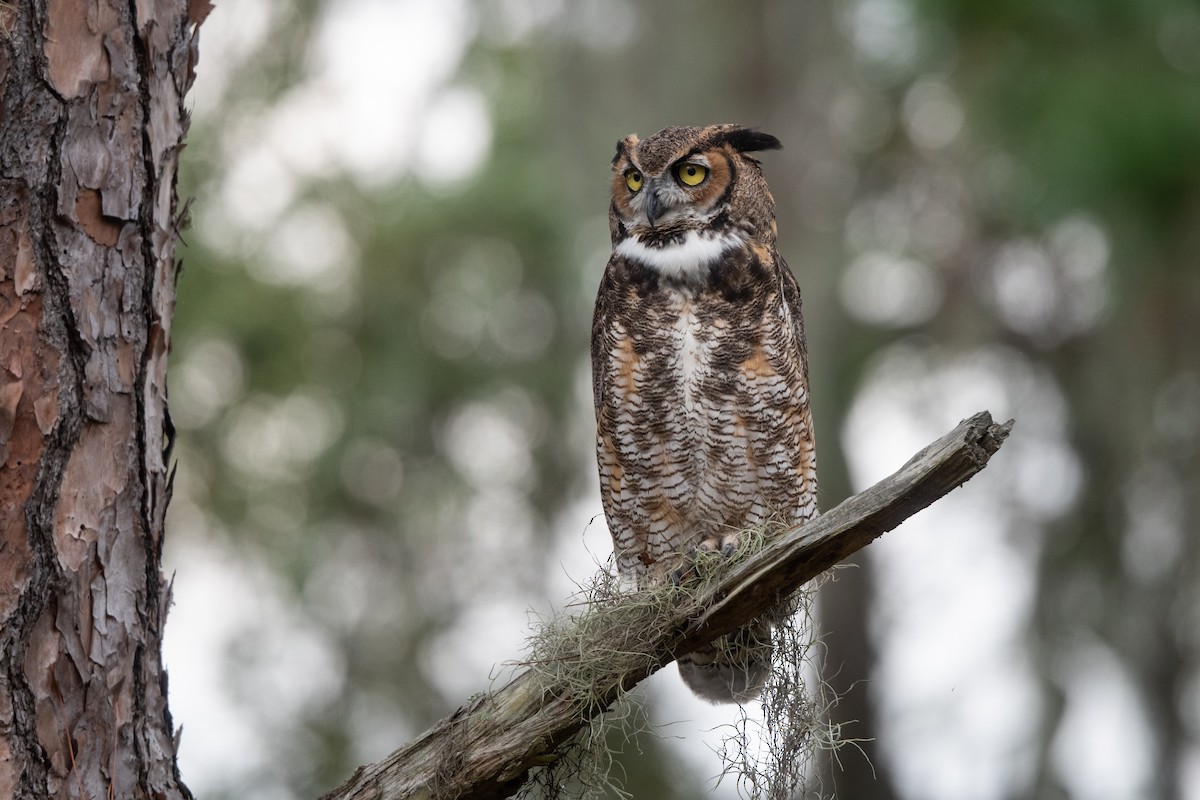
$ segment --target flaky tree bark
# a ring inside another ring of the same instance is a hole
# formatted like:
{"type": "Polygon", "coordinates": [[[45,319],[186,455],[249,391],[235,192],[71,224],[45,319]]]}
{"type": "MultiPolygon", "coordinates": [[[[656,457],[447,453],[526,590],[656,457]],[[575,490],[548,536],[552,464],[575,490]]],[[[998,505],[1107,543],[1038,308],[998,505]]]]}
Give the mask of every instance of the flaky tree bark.
{"type": "Polygon", "coordinates": [[[361,767],[346,783],[325,795],[322,800],[491,800],[512,796],[526,781],[533,766],[554,763],[557,749],[593,717],[602,713],[626,690],[676,658],[777,608],[778,600],[956,488],[983,469],[1011,431],[1012,421],[997,426],[986,411],[979,413],[921,451],[893,475],[806,524],[781,534],[724,576],[701,589],[674,608],[663,609],[664,618],[652,627],[662,633],[637,642],[636,646],[647,656],[635,669],[623,670],[603,668],[614,658],[612,649],[578,653],[579,660],[599,666],[588,671],[602,681],[582,692],[577,683],[547,684],[528,669],[498,690],[482,694],[379,763],[361,767]]]}
{"type": "Polygon", "coordinates": [[[179,777],[159,645],[169,593],[160,572],[171,428],[165,405],[166,363],[174,301],[176,168],[188,119],[182,101],[193,79],[197,27],[209,3],[183,0],[25,0],[0,6],[0,514],[0,798],[190,798],[179,777]]]}

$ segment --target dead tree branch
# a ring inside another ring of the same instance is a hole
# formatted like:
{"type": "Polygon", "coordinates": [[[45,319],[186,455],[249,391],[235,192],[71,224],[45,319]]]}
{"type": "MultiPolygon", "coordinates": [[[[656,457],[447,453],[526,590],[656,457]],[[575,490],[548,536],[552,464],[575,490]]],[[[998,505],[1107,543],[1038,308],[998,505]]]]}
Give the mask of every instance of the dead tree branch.
{"type": "Polygon", "coordinates": [[[647,667],[614,675],[585,698],[575,689],[543,685],[526,669],[499,689],[476,698],[380,762],[359,768],[346,783],[325,795],[322,800],[492,799],[511,796],[523,785],[531,768],[553,761],[555,748],[608,708],[620,694],[677,657],[739,627],[774,607],[777,601],[981,472],[1010,432],[1012,421],[999,425],[982,411],[921,451],[894,474],[807,524],[785,532],[675,609],[662,637],[647,643],[647,667]]]}

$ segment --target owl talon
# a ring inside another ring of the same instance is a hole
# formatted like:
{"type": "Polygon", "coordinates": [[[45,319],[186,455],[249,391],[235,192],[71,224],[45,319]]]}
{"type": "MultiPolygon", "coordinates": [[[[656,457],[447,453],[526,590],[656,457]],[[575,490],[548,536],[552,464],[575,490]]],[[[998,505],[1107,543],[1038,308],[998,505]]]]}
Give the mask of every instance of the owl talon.
{"type": "Polygon", "coordinates": [[[695,577],[696,572],[694,567],[697,557],[697,553],[702,549],[703,545],[700,548],[691,550],[684,555],[683,563],[669,574],[671,581],[674,586],[679,586],[689,579],[695,577]]]}
{"type": "Polygon", "coordinates": [[[683,557],[683,563],[669,573],[671,583],[675,586],[679,586],[697,576],[696,564],[700,559],[708,554],[719,554],[722,559],[728,560],[736,554],[740,543],[737,537],[731,536],[719,542],[714,539],[707,539],[701,542],[694,548],[686,552],[683,557]]]}

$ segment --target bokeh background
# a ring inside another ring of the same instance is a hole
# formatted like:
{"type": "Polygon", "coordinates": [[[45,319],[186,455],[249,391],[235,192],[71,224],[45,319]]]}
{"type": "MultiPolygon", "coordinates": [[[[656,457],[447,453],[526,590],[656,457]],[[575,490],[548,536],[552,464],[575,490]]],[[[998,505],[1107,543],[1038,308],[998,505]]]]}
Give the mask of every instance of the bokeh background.
{"type": "MultiPolygon", "coordinates": [[[[674,124],[741,122],[778,135],[786,149],[762,157],[779,209],[780,247],[803,289],[823,508],[867,486],[964,417],[984,408],[1018,426],[991,466],[962,490],[868,548],[819,597],[826,679],[843,695],[833,711],[846,736],[868,739],[825,766],[824,795],[905,800],[1200,798],[1200,5],[1193,0],[659,0],[226,0],[205,23],[180,193],[194,197],[179,292],[169,398],[180,436],[167,561],[176,572],[166,648],[185,779],[202,798],[312,798],[418,733],[487,685],[519,651],[532,615],[556,610],[610,551],[595,485],[587,347],[592,301],[607,254],[608,164],[617,138],[674,124]]],[[[643,689],[653,726],[619,757],[626,789],[637,798],[736,797],[713,750],[734,713],[693,700],[668,668],[643,689]]]]}

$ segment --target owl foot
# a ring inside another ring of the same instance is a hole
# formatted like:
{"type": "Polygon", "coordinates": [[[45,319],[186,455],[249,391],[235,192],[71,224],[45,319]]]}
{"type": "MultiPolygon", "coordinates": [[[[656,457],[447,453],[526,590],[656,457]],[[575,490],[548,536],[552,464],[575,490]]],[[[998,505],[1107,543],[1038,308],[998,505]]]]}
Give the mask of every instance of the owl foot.
{"type": "Polygon", "coordinates": [[[723,557],[727,559],[732,557],[737,551],[740,546],[740,539],[736,533],[730,533],[715,537],[711,537],[702,542],[699,549],[704,552],[712,552],[719,551],[723,557]]]}
{"type": "Polygon", "coordinates": [[[719,553],[722,558],[727,559],[732,558],[740,545],[740,540],[736,534],[728,534],[718,537],[709,537],[699,543],[696,548],[690,550],[685,554],[683,564],[671,572],[670,576],[672,584],[678,586],[694,578],[698,574],[697,563],[711,553],[719,553]]]}

